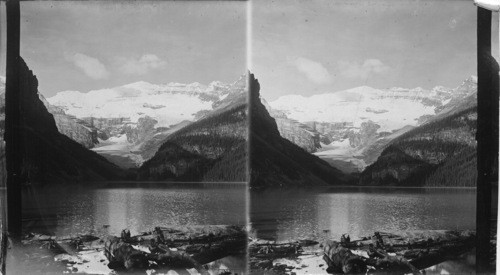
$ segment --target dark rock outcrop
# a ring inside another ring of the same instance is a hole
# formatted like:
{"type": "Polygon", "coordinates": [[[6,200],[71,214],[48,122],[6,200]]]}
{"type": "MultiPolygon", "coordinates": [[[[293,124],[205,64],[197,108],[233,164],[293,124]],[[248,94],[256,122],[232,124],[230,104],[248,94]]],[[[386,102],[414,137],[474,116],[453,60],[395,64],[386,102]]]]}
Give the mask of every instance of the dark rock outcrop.
{"type": "Polygon", "coordinates": [[[260,83],[255,79],[253,74],[249,74],[250,110],[250,163],[251,167],[250,180],[251,187],[289,186],[292,185],[318,185],[341,184],[347,183],[350,179],[340,171],[332,167],[326,162],[311,154],[295,144],[281,136],[276,123],[260,100],[260,83]]]}
{"type": "Polygon", "coordinates": [[[86,117],[81,119],[84,123],[92,127],[97,129],[97,137],[103,140],[107,140],[109,137],[119,135],[123,133],[123,129],[124,125],[127,126],[129,122],[129,118],[104,118],[86,117]]]}
{"type": "Polygon", "coordinates": [[[95,145],[99,143],[98,138],[98,131],[94,128],[89,125],[85,125],[85,122],[68,115],[64,114],[53,114],[57,127],[59,132],[65,135],[89,149],[95,147],[95,145]]]}
{"type": "Polygon", "coordinates": [[[310,126],[288,118],[284,112],[274,109],[269,105],[265,99],[261,98],[261,102],[269,113],[275,120],[279,131],[281,136],[289,140],[295,144],[302,148],[308,152],[313,153],[317,151],[321,147],[320,140],[320,135],[314,128],[315,125],[310,126]]]}
{"type": "Polygon", "coordinates": [[[158,121],[148,116],[144,117],[142,117],[138,119],[137,126],[136,124],[134,128],[129,125],[124,126],[124,131],[126,134],[128,142],[133,143],[140,141],[142,141],[149,137],[156,132],[155,130],[155,126],[158,122],[158,121]]]}
{"type": "Polygon", "coordinates": [[[275,118],[279,131],[281,136],[289,140],[295,144],[302,148],[308,152],[313,153],[317,151],[321,147],[320,142],[320,136],[317,132],[310,128],[306,125],[290,119],[284,118],[275,118]]]}
{"type": "Polygon", "coordinates": [[[22,149],[22,177],[24,181],[38,184],[65,183],[72,183],[80,181],[89,181],[119,179],[123,176],[123,171],[100,156],[59,132],[54,117],[39,98],[38,89],[38,81],[36,77],[21,58],[19,66],[20,78],[20,98],[22,149]]]}
{"type": "Polygon", "coordinates": [[[369,120],[370,121],[362,122],[360,128],[358,132],[349,131],[347,135],[349,139],[350,144],[353,148],[366,146],[366,144],[368,144],[372,143],[377,139],[378,135],[377,131],[380,127],[379,125],[369,120]]]}

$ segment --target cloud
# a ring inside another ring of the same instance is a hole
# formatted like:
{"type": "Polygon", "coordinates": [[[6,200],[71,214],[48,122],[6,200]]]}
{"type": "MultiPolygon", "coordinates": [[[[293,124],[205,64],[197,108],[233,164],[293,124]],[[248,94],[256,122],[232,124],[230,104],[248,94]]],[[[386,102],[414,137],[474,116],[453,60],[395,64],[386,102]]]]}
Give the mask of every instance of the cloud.
{"type": "Polygon", "coordinates": [[[121,63],[120,69],[123,73],[128,74],[139,75],[143,75],[147,73],[151,70],[161,68],[165,66],[166,62],[162,60],[157,56],[153,54],[144,54],[138,59],[130,58],[132,59],[121,59],[120,62],[121,63]]]}
{"type": "Polygon", "coordinates": [[[328,70],[320,63],[306,58],[300,57],[295,58],[289,58],[289,63],[296,67],[299,71],[305,75],[308,79],[317,84],[324,84],[332,82],[332,77],[328,70]]]}
{"type": "Polygon", "coordinates": [[[372,75],[385,73],[389,71],[390,67],[386,65],[381,61],[377,59],[367,59],[362,63],[354,62],[338,61],[338,68],[340,75],[349,78],[361,78],[365,79],[372,75]]]}
{"type": "Polygon", "coordinates": [[[93,79],[104,79],[109,77],[109,73],[104,65],[96,58],[85,55],[86,54],[77,53],[73,55],[66,55],[66,59],[71,62],[77,67],[83,71],[87,76],[93,79]]]}
{"type": "Polygon", "coordinates": [[[448,25],[450,29],[455,29],[457,25],[458,21],[457,20],[453,18],[453,19],[449,21],[448,25]]]}

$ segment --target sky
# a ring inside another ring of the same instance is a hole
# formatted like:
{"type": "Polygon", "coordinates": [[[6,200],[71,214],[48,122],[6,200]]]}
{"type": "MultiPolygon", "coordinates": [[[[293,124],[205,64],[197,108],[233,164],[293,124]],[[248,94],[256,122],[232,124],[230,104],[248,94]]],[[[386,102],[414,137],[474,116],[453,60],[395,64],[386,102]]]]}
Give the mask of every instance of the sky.
{"type": "MultiPolygon", "coordinates": [[[[384,0],[362,1],[357,0],[307,1],[294,0],[282,1],[254,0],[252,4],[252,47],[251,70],[261,84],[261,94],[268,100],[272,101],[283,95],[296,94],[307,96],[328,92],[334,92],[365,85],[377,88],[401,87],[410,88],[420,87],[431,88],[439,85],[452,88],[458,86],[465,78],[476,74],[476,16],[477,10],[472,1],[444,1],[438,0],[428,1],[384,0]]],[[[497,56],[498,48],[498,15],[495,14],[493,29],[493,52],[497,56]]]]}
{"type": "Polygon", "coordinates": [[[40,90],[47,98],[62,90],[74,90],[85,92],[95,89],[108,88],[139,81],[146,81],[156,84],[165,84],[171,82],[188,83],[197,82],[207,84],[213,81],[233,82],[246,72],[246,12],[247,2],[211,1],[167,1],[163,2],[75,1],[70,2],[22,1],[21,6],[21,55],[38,78],[40,90]]]}

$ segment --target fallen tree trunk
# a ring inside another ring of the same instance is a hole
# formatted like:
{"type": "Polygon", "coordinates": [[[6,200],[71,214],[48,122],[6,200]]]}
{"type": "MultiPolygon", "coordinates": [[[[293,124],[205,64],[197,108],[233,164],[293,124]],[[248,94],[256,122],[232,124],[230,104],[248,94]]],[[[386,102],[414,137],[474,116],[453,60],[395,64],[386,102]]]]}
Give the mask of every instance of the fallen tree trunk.
{"type": "Polygon", "coordinates": [[[112,269],[123,268],[130,270],[145,270],[149,268],[165,267],[174,268],[196,268],[201,274],[206,274],[206,270],[202,266],[202,265],[230,255],[236,254],[246,249],[247,236],[243,228],[234,226],[198,226],[194,227],[183,227],[163,228],[157,227],[154,231],[137,236],[130,236],[130,232],[126,230],[122,231],[121,238],[112,238],[105,243],[105,254],[109,261],[112,269]],[[136,244],[147,246],[150,251],[150,253],[133,248],[131,244],[136,244]],[[155,262],[154,267],[145,263],[151,261],[155,262]],[[175,247],[178,251],[171,250],[170,247],[175,247]]]}
{"type": "Polygon", "coordinates": [[[406,274],[410,274],[408,273],[419,275],[423,273],[406,259],[403,257],[398,255],[394,256],[388,254],[384,251],[382,249],[372,248],[370,255],[374,255],[376,258],[365,259],[366,263],[371,266],[375,268],[376,271],[372,273],[387,273],[406,274]]]}
{"type": "Polygon", "coordinates": [[[154,243],[150,247],[150,253],[136,249],[130,244],[126,242],[121,238],[113,237],[106,241],[104,251],[105,256],[108,258],[109,262],[108,266],[112,269],[116,270],[139,271],[144,271],[148,269],[166,267],[175,269],[176,268],[195,268],[200,274],[209,274],[202,266],[202,265],[189,255],[183,252],[173,251],[163,245],[154,243]],[[155,262],[152,265],[149,261],[155,262]]]}
{"type": "Polygon", "coordinates": [[[113,237],[105,242],[104,250],[104,254],[109,261],[108,266],[112,269],[119,270],[123,270],[123,269],[132,271],[135,270],[145,270],[149,268],[148,255],[144,252],[133,248],[131,244],[124,242],[121,238],[113,237]]]}
{"type": "MultiPolygon", "coordinates": [[[[236,254],[246,250],[247,242],[246,238],[239,238],[237,239],[231,239],[218,242],[206,245],[202,248],[197,250],[193,255],[193,259],[201,264],[205,264],[227,256],[236,254]]],[[[185,251],[193,251],[189,249],[185,251]]]]}
{"type": "Polygon", "coordinates": [[[163,242],[168,244],[171,246],[180,246],[188,244],[205,243],[211,243],[228,240],[229,239],[235,239],[246,238],[246,231],[241,227],[237,226],[215,225],[209,225],[207,226],[196,226],[182,227],[178,226],[174,227],[156,227],[154,231],[149,233],[153,238],[158,238],[163,242]]]}
{"type": "Polygon", "coordinates": [[[351,252],[351,250],[345,247],[341,243],[333,241],[327,241],[324,245],[324,254],[323,258],[328,266],[327,272],[330,273],[358,274],[365,274],[367,270],[367,265],[363,257],[355,255],[351,252]]]}
{"type": "Polygon", "coordinates": [[[104,256],[109,260],[108,267],[114,270],[138,271],[143,272],[150,269],[176,269],[180,270],[194,268],[201,274],[208,274],[203,265],[230,255],[240,255],[246,251],[247,237],[246,232],[242,227],[218,225],[212,226],[194,226],[163,228],[158,227],[151,231],[133,237],[128,230],[123,230],[120,237],[107,236],[102,239],[91,235],[84,235],[72,237],[59,237],[37,234],[32,234],[23,241],[23,245],[38,248],[48,249],[54,254],[69,255],[65,257],[57,257],[63,261],[70,258],[72,263],[81,261],[78,255],[80,251],[103,251],[104,256]]]}
{"type": "Polygon", "coordinates": [[[273,268],[273,261],[278,258],[295,257],[299,256],[303,252],[302,248],[302,244],[306,245],[310,245],[313,243],[309,241],[285,242],[281,242],[262,240],[252,240],[249,244],[248,252],[250,257],[249,258],[249,264],[251,270],[262,270],[269,269],[273,268]]]}
{"type": "Polygon", "coordinates": [[[302,251],[302,246],[297,242],[284,242],[280,243],[267,241],[257,241],[249,243],[249,252],[252,257],[277,258],[282,257],[286,257],[292,255],[296,255],[302,251]]]}
{"type": "Polygon", "coordinates": [[[373,236],[359,240],[350,242],[348,237],[343,236],[341,242],[337,242],[329,241],[324,244],[324,259],[329,267],[329,271],[335,272],[350,273],[353,268],[362,268],[361,260],[366,266],[370,266],[374,269],[373,273],[381,272],[384,273],[396,273],[401,274],[406,273],[421,274],[420,270],[424,269],[444,261],[458,256],[472,249],[474,245],[475,233],[471,231],[430,231],[418,231],[402,232],[398,234],[392,234],[376,232],[373,236]],[[351,250],[365,251],[369,258],[354,255],[351,250]]]}

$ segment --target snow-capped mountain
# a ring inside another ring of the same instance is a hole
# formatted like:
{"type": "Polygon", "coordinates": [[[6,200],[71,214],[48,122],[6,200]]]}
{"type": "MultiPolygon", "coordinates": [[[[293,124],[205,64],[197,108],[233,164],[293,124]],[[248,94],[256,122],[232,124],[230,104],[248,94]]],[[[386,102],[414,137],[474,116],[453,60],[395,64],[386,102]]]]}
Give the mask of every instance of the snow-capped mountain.
{"type": "Polygon", "coordinates": [[[444,112],[449,112],[462,101],[474,95],[477,91],[477,77],[471,76],[455,89],[439,86],[429,90],[418,88],[411,89],[401,88],[377,89],[365,86],[337,92],[327,93],[307,97],[299,95],[286,95],[268,103],[267,108],[272,109],[271,114],[277,120],[281,135],[294,142],[300,141],[298,145],[335,165],[339,166],[350,172],[360,171],[373,162],[390,141],[411,129],[424,123],[444,112]],[[305,132],[312,138],[309,144],[317,144],[316,139],[320,139],[320,145],[314,149],[304,141],[305,132]]]}
{"type": "Polygon", "coordinates": [[[453,97],[453,90],[441,87],[437,87],[431,90],[425,90],[421,88],[410,89],[394,88],[383,90],[363,86],[348,90],[305,97],[300,95],[291,95],[283,96],[268,104],[273,108],[282,111],[290,118],[302,122],[314,121],[318,122],[341,123],[346,122],[351,123],[356,127],[360,127],[362,122],[371,121],[377,123],[380,127],[379,131],[392,131],[407,125],[418,126],[420,116],[429,115],[434,115],[437,108],[447,104],[453,97]]]}
{"type": "Polygon", "coordinates": [[[137,167],[154,155],[164,139],[169,135],[192,122],[196,121],[222,106],[226,101],[230,101],[233,95],[244,93],[246,81],[243,75],[238,81],[228,84],[217,81],[204,85],[197,82],[189,84],[171,83],[158,85],[142,81],[113,88],[94,90],[85,93],[77,91],[63,91],[47,99],[48,103],[55,107],[48,109],[62,110],[65,114],[74,118],[75,122],[91,129],[97,129],[97,144],[87,147],[105,156],[124,167],[137,167]]]}
{"type": "Polygon", "coordinates": [[[195,120],[198,112],[205,110],[212,110],[215,103],[225,98],[231,91],[231,85],[218,82],[213,82],[208,85],[203,85],[197,82],[189,84],[171,83],[164,85],[157,85],[141,81],[113,88],[94,90],[85,93],[77,91],[63,91],[47,99],[50,104],[60,107],[68,114],[80,118],[90,117],[99,118],[128,118],[131,123],[137,123],[139,118],[148,116],[157,120],[157,127],[168,127],[179,123],[184,120],[195,120]]]}

